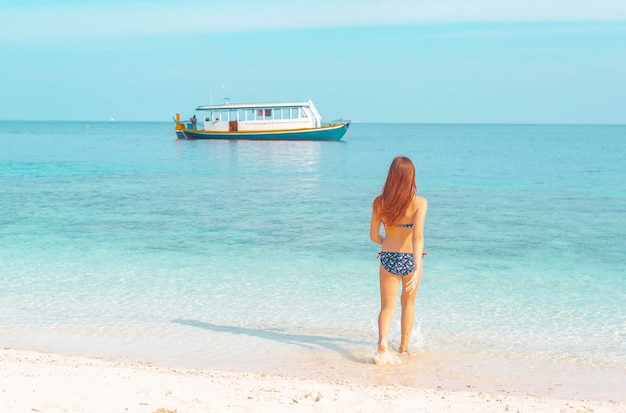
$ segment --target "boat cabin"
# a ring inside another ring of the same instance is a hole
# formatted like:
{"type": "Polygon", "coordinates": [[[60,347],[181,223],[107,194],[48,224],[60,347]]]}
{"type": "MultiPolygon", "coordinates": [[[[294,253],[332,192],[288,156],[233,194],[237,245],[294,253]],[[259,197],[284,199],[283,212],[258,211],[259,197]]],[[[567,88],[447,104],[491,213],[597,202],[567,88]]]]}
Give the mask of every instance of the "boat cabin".
{"type": "Polygon", "coordinates": [[[198,106],[197,111],[203,112],[203,130],[217,132],[232,132],[282,130],[317,128],[321,127],[321,117],[311,100],[307,102],[295,102],[248,104],[236,104],[226,103],[219,105],[198,106]]]}

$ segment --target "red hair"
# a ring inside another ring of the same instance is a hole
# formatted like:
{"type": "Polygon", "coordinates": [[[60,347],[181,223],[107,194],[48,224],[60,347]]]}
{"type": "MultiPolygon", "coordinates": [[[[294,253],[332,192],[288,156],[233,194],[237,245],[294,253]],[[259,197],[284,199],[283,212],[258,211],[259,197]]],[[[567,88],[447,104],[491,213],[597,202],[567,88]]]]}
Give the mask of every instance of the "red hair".
{"type": "Polygon", "coordinates": [[[414,165],[410,159],[402,156],[397,156],[392,162],[390,166],[386,181],[379,196],[374,201],[374,208],[379,214],[384,223],[388,225],[396,225],[403,218],[413,199],[417,191],[416,186],[414,165]]]}

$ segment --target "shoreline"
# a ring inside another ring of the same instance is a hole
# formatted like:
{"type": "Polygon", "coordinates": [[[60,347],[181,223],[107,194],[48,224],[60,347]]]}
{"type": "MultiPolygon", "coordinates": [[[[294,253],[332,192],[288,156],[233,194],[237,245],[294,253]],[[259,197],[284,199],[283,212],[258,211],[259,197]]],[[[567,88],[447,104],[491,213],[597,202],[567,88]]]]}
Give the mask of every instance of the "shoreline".
{"type": "Polygon", "coordinates": [[[26,351],[6,348],[0,351],[0,409],[4,412],[103,412],[120,411],[150,413],[225,411],[318,411],[379,411],[384,408],[400,411],[413,410],[417,407],[434,412],[464,412],[469,411],[496,412],[509,411],[532,412],[579,411],[610,412],[626,411],[626,403],[617,401],[592,401],[585,398],[555,398],[502,390],[490,392],[471,389],[473,383],[468,383],[468,390],[452,390],[443,386],[407,386],[400,384],[368,384],[355,380],[343,380],[320,377],[307,378],[265,373],[250,373],[165,367],[150,363],[109,361],[104,359],[26,351]]]}

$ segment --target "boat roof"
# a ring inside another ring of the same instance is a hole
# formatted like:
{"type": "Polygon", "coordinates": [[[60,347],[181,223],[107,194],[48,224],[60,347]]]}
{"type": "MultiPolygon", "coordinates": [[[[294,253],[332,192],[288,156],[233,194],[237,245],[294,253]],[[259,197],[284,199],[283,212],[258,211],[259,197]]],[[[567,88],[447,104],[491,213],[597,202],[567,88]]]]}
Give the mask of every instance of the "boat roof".
{"type": "Polygon", "coordinates": [[[220,110],[231,109],[235,110],[240,109],[257,109],[274,108],[297,107],[308,107],[312,106],[312,101],[306,101],[304,102],[286,102],[264,103],[239,104],[237,103],[225,103],[218,105],[208,105],[198,106],[195,110],[220,110]]]}

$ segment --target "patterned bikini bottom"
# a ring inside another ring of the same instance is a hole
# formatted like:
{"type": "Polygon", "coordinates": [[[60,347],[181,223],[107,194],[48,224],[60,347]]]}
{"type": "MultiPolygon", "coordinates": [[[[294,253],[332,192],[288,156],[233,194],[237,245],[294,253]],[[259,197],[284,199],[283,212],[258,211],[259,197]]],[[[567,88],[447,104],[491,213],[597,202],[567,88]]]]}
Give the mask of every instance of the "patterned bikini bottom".
{"type": "MultiPolygon", "coordinates": [[[[400,276],[405,276],[411,273],[415,270],[414,253],[388,252],[383,251],[379,253],[381,264],[385,270],[392,274],[400,276]]],[[[422,258],[428,254],[424,251],[422,258]]]]}

